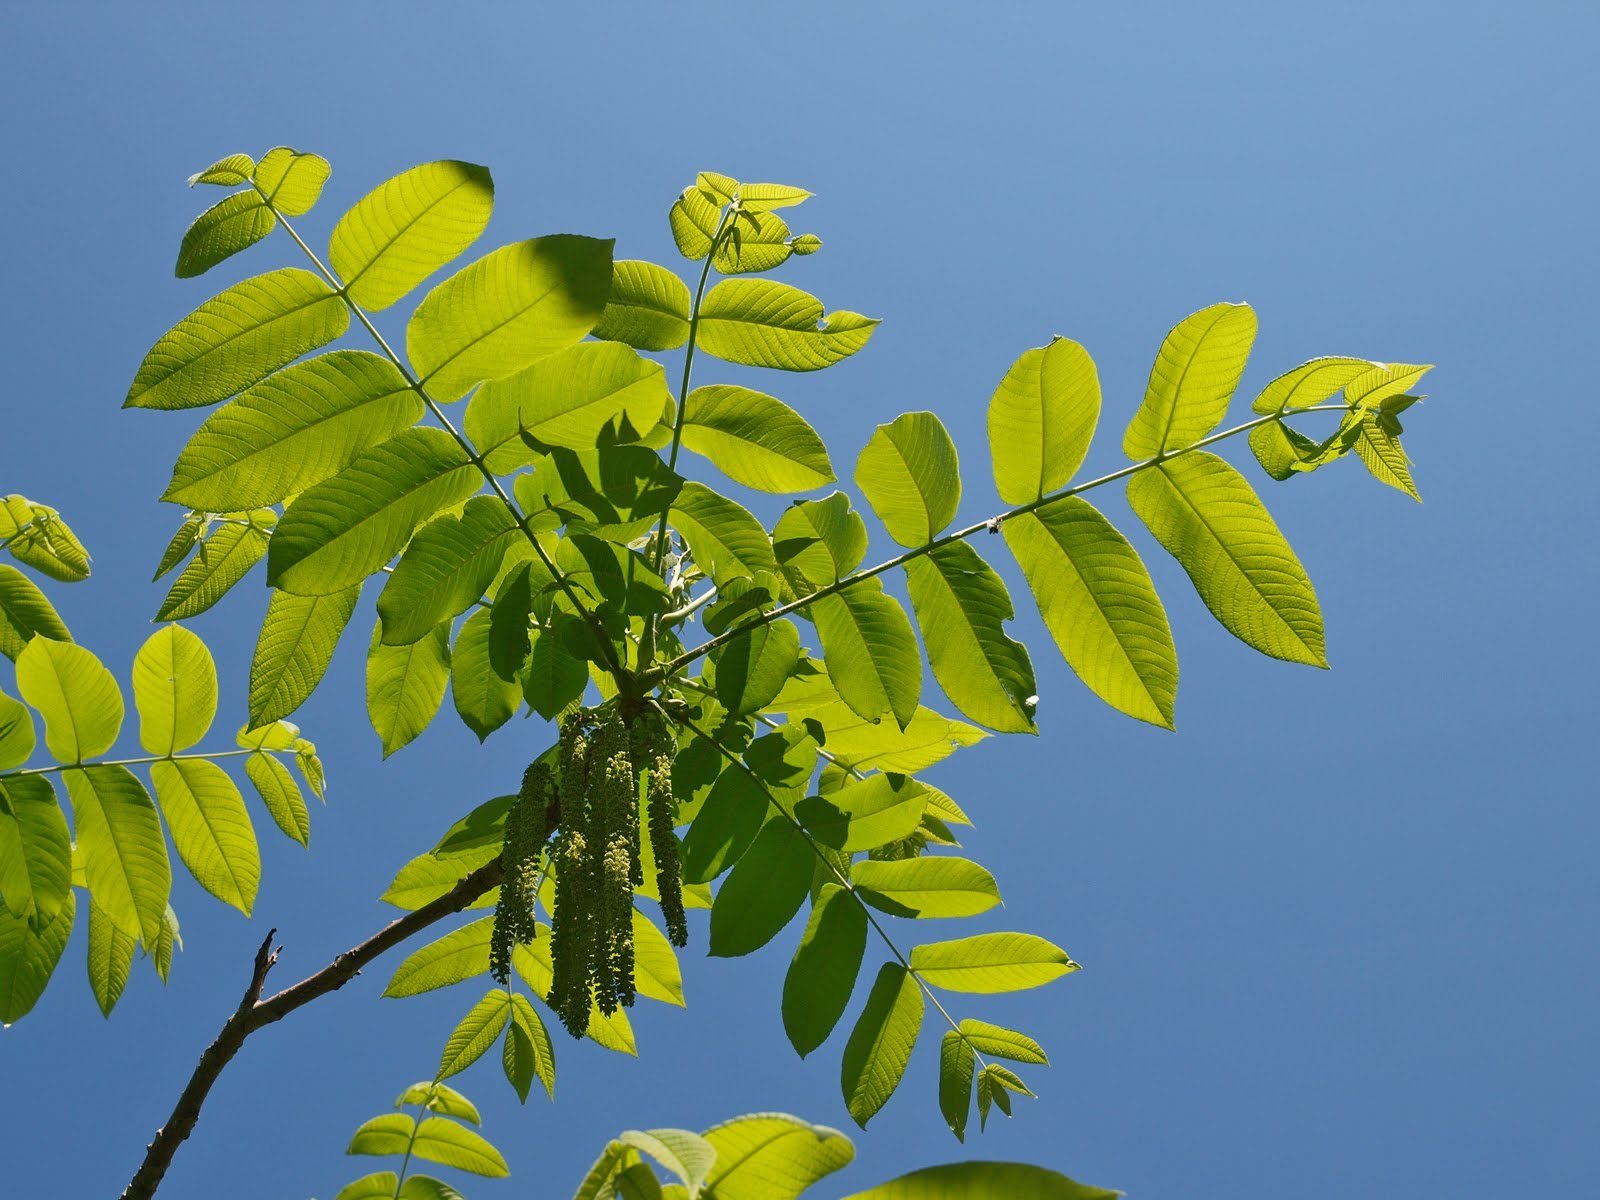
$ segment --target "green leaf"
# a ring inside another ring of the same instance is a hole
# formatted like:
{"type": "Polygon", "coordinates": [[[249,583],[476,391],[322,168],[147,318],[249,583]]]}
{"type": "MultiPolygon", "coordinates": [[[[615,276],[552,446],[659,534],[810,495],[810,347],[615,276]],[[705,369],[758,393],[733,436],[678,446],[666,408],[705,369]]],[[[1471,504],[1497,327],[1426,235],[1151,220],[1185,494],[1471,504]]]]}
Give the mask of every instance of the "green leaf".
{"type": "Polygon", "coordinates": [[[36,929],[25,919],[12,916],[0,907],[0,1028],[11,1025],[29,1012],[45,989],[63,953],[72,929],[75,907],[74,896],[69,892],[65,903],[52,919],[36,929]]]}
{"type": "Polygon", "coordinates": [[[687,285],[672,271],[649,262],[637,260],[618,260],[614,265],[611,291],[601,319],[592,332],[597,338],[624,343],[639,350],[661,351],[674,349],[684,344],[688,339],[691,298],[687,285]]]}
{"type": "Polygon", "coordinates": [[[810,424],[794,410],[771,396],[735,385],[713,385],[694,389],[686,399],[682,446],[709,459],[722,472],[741,484],[761,491],[780,494],[812,490],[836,479],[825,444],[810,424]]]}
{"type": "Polygon", "coordinates": [[[1130,459],[1140,460],[1193,444],[1213,430],[1223,417],[1246,364],[1258,326],[1254,312],[1248,305],[1223,303],[1210,306],[1184,319],[1167,335],[1153,365],[1144,401],[1124,435],[1124,451],[1130,459]]]}
{"type": "Polygon", "coordinates": [[[705,258],[711,251],[714,237],[719,227],[720,211],[729,198],[696,187],[684,189],[669,211],[669,223],[677,247],[686,258],[697,261],[705,258]]]}
{"type": "Polygon", "coordinates": [[[1180,562],[1209,610],[1231,633],[1268,656],[1326,667],[1322,619],[1314,590],[1301,564],[1252,488],[1237,471],[1215,455],[1198,452],[1183,455],[1129,478],[1128,503],[1165,548],[1180,562]]]}
{"type": "Polygon", "coordinates": [[[358,1127],[346,1151],[348,1155],[389,1156],[403,1155],[411,1143],[417,1127],[416,1119],[405,1113],[388,1113],[368,1120],[358,1127]]]}
{"type": "Polygon", "coordinates": [[[255,161],[248,155],[240,153],[231,155],[219,160],[203,171],[189,177],[188,183],[192,187],[200,183],[229,187],[234,187],[249,181],[255,169],[255,161]]]}
{"type": "Polygon", "coordinates": [[[648,917],[636,909],[632,912],[631,923],[634,936],[635,968],[635,981],[638,994],[661,1002],[683,1007],[685,1003],[681,972],[674,949],[666,937],[648,917]]]}
{"type": "Polygon", "coordinates": [[[873,849],[908,836],[920,825],[927,803],[927,791],[920,783],[904,775],[877,774],[849,782],[824,796],[808,797],[796,806],[795,813],[810,834],[822,845],[849,853],[873,849]]]}
{"type": "MultiPolygon", "coordinates": [[[[42,776],[18,776],[0,781],[0,902],[0,911],[7,910],[37,925],[54,917],[67,902],[71,886],[71,841],[67,824],[50,781],[42,776]]],[[[4,703],[17,704],[0,694],[0,724],[5,720],[4,703]]]]}
{"type": "Polygon", "coordinates": [[[266,724],[294,713],[320,683],[340,639],[353,614],[361,592],[359,582],[342,591],[320,596],[301,596],[273,589],[251,666],[249,696],[249,720],[252,725],[266,724]]]}
{"type": "Polygon", "coordinates": [[[502,679],[515,680],[521,673],[531,652],[533,631],[530,624],[534,597],[530,574],[531,562],[523,561],[516,564],[495,587],[495,596],[489,608],[490,622],[488,649],[491,666],[502,679]]]}
{"type": "Polygon", "coordinates": [[[648,531],[677,495],[683,481],[653,451],[641,446],[618,446],[586,451],[554,448],[532,473],[516,477],[515,496],[531,518],[550,513],[568,526],[569,533],[588,533],[613,541],[628,542],[648,531]]]}
{"type": "Polygon", "coordinates": [[[960,1031],[978,1052],[1019,1062],[1036,1065],[1048,1065],[1048,1059],[1042,1047],[1031,1038],[1018,1032],[977,1020],[967,1019],[960,1022],[960,1031]]]}
{"type": "MultiPolygon", "coordinates": [[[[547,998],[552,979],[552,968],[550,956],[551,930],[547,925],[539,924],[534,942],[516,947],[513,956],[513,965],[519,976],[541,999],[547,998]]],[[[635,1038],[625,1010],[619,1009],[610,1015],[602,1014],[596,1005],[591,1010],[586,1036],[602,1048],[631,1055],[637,1055],[635,1038]]]]}
{"type": "Polygon", "coordinates": [[[715,654],[715,690],[718,698],[733,716],[745,716],[762,710],[776,698],[796,668],[800,655],[799,631],[791,622],[780,620],[756,627],[744,636],[732,641],[715,654]]]}
{"type": "Polygon", "coordinates": [[[716,1151],[716,1160],[706,1179],[706,1196],[712,1200],[794,1200],[815,1182],[851,1163],[855,1150],[849,1139],[837,1130],[779,1113],[757,1113],[728,1120],[705,1131],[704,1137],[716,1151]]]}
{"type": "Polygon", "coordinates": [[[490,613],[481,609],[468,618],[459,631],[451,655],[451,689],[456,709],[463,721],[481,741],[504,724],[517,709],[520,699],[520,689],[515,682],[502,679],[490,663],[489,650],[490,613]]]}
{"type": "Polygon", "coordinates": [[[790,232],[787,224],[777,216],[742,207],[730,216],[724,237],[717,247],[713,259],[714,267],[725,276],[772,270],[787,260],[792,252],[789,242],[790,232]]]}
{"type": "MultiPolygon", "coordinates": [[[[401,1184],[397,1200],[464,1200],[462,1194],[449,1185],[431,1176],[420,1174],[409,1174],[401,1184]]],[[[378,1200],[386,1200],[387,1194],[378,1200]]]]}
{"type": "Polygon", "coordinates": [[[34,750],[36,743],[32,717],[28,708],[0,689],[0,771],[6,771],[25,763],[34,750]]]}
{"type": "Polygon", "coordinates": [[[646,1131],[626,1130],[615,1140],[648,1155],[679,1179],[693,1196],[698,1194],[717,1158],[716,1149],[700,1135],[684,1129],[660,1128],[646,1131]]]}
{"type": "MultiPolygon", "coordinates": [[[[448,858],[441,858],[429,853],[414,857],[402,867],[380,899],[408,911],[413,911],[445,895],[473,870],[498,857],[498,848],[486,848],[476,852],[448,858]]],[[[470,909],[493,907],[499,888],[493,888],[466,907],[470,909]]]]}
{"type": "Polygon", "coordinates": [[[246,775],[263,801],[275,823],[285,835],[305,846],[309,839],[309,813],[303,797],[287,767],[280,761],[265,753],[256,753],[247,756],[245,764],[246,775]]]}
{"type": "Polygon", "coordinates": [[[177,918],[169,903],[165,911],[165,917],[160,936],[155,946],[148,951],[156,971],[163,984],[167,983],[174,949],[182,949],[182,941],[177,918]]]}
{"type": "Polygon", "coordinates": [[[1003,524],[1003,533],[1029,584],[1044,621],[1061,653],[1087,687],[1104,701],[1130,716],[1171,729],[1178,681],[1178,659],[1165,611],[1143,562],[1129,542],[1096,509],[1081,499],[1069,496],[1033,513],[1014,516],[1003,524]]]}
{"type": "Polygon", "coordinates": [[[1398,437],[1383,427],[1377,416],[1369,413],[1361,421],[1359,436],[1355,444],[1356,453],[1374,478],[1409,495],[1420,503],[1421,498],[1411,475],[1408,458],[1398,437]]]}
{"type": "Polygon", "coordinates": [[[690,883],[709,882],[740,860],[761,830],[768,814],[768,801],[759,781],[743,766],[731,764],[719,774],[706,795],[684,838],[680,853],[683,878],[690,883]]]}
{"type": "Polygon", "coordinates": [[[833,1030],[848,1004],[862,962],[867,932],[866,911],[845,889],[834,883],[825,883],[817,895],[809,920],[785,977],[782,998],[782,1014],[785,1033],[802,1059],[821,1045],[833,1030]]]}
{"type": "Polygon", "coordinates": [[[610,288],[613,241],[570,235],[553,235],[521,242],[494,251],[437,285],[418,306],[407,327],[407,354],[429,391],[440,400],[456,400],[480,381],[505,377],[556,351],[579,342],[599,320],[610,288]]]}
{"type": "Polygon", "coordinates": [[[784,512],[774,528],[773,538],[775,553],[796,589],[808,592],[833,584],[859,567],[865,555],[867,540],[865,525],[859,514],[851,510],[847,496],[836,492],[819,500],[797,502],[784,512]]]}
{"type": "Polygon", "coordinates": [[[489,968],[489,949],[493,920],[486,917],[456,929],[412,953],[400,964],[383,993],[387,997],[411,996],[455,984],[487,973],[489,968]]]}
{"type": "Polygon", "coordinates": [[[1307,408],[1323,403],[1348,384],[1371,371],[1376,364],[1361,359],[1337,357],[1325,357],[1311,360],[1277,377],[1265,387],[1252,404],[1253,412],[1267,414],[1307,408]]]}
{"type": "Polygon", "coordinates": [[[318,155],[280,146],[269,150],[255,167],[253,178],[256,187],[277,210],[289,216],[304,215],[313,207],[331,173],[331,167],[327,160],[318,155]]]}
{"type": "Polygon", "coordinates": [[[862,860],[851,865],[851,878],[863,900],[884,911],[895,915],[925,918],[949,918],[973,916],[987,911],[1001,902],[998,887],[991,873],[977,863],[957,857],[921,857],[896,861],[862,860]]]}
{"type": "Polygon", "coordinates": [[[910,595],[934,674],[945,693],[963,714],[1001,732],[1035,732],[1033,713],[1037,687],[1026,647],[1005,634],[1003,624],[1014,616],[1013,604],[1001,579],[965,541],[942,546],[906,564],[910,595]]]}
{"type": "Polygon", "coordinates": [[[278,503],[338,473],[365,450],[416,423],[424,411],[423,402],[390,361],[366,352],[337,350],[288,367],[252,387],[208,417],[177,458],[171,482],[162,498],[210,512],[228,511],[278,503]]]}
{"type": "Polygon", "coordinates": [[[477,1060],[498,1038],[510,1018],[512,1003],[510,996],[504,988],[491,988],[473,1007],[450,1035],[442,1055],[438,1076],[441,1080],[458,1073],[477,1060]]]}
{"type": "Polygon", "coordinates": [[[150,766],[157,798],[181,859],[199,884],[215,896],[250,916],[260,880],[260,857],[254,830],[238,789],[226,772],[214,762],[191,759],[156,762],[150,766]]]}
{"type": "Polygon", "coordinates": [[[158,581],[183,561],[198,545],[205,523],[201,516],[191,514],[182,522],[163,552],[156,571],[152,578],[152,582],[158,581]]]}
{"type": "Polygon", "coordinates": [[[957,451],[940,418],[930,412],[904,413],[889,424],[879,425],[858,459],[854,479],[893,538],[903,546],[916,547],[930,542],[952,522],[959,504],[961,490],[957,451]]]}
{"type": "Polygon", "coordinates": [[[70,643],[71,635],[48,599],[28,577],[9,564],[0,564],[0,652],[14,661],[32,637],[37,636],[70,643]]]}
{"type": "Polygon", "coordinates": [[[654,427],[671,401],[662,366],[615,342],[582,342],[545,356],[519,372],[484,383],[469,402],[465,419],[466,430],[491,470],[502,474],[536,459],[523,437],[545,445],[586,451],[615,441],[632,442],[654,427]]]}
{"type": "Polygon", "coordinates": [[[511,542],[521,536],[511,512],[498,497],[483,495],[470,497],[459,516],[447,512],[424,524],[406,547],[377,601],[385,645],[408,645],[425,637],[442,622],[447,622],[479,601],[496,578],[511,542]]]}
{"type": "Polygon", "coordinates": [[[270,534],[277,516],[269,509],[257,509],[241,516],[246,524],[230,522],[220,526],[202,542],[199,551],[175,580],[156,615],[156,621],[185,620],[211,608],[267,554],[270,534]]]}
{"type": "Polygon", "coordinates": [[[224,260],[260,241],[271,233],[277,222],[273,213],[256,193],[252,191],[230,195],[198,216],[185,232],[181,243],[175,271],[177,278],[197,277],[224,260]]]}
{"type": "Polygon", "coordinates": [[[925,1168],[851,1196],[846,1200],[1018,1200],[1024,1196],[1029,1200],[1119,1200],[1121,1193],[1080,1184],[1061,1174],[1041,1167],[1023,1164],[972,1161],[925,1168]]]}
{"type": "Polygon", "coordinates": [[[851,1116],[861,1128],[879,1111],[899,1085],[918,1036],[924,1012],[923,995],[915,977],[898,963],[886,963],[881,967],[863,1011],[858,1018],[844,1050],[841,1074],[842,1091],[851,1116]]]}
{"type": "Polygon", "coordinates": [[[244,280],[209,300],[167,332],[146,355],[129,390],[124,407],[179,409],[203,406],[224,400],[305,354],[338,338],[348,329],[349,315],[344,302],[320,278],[305,270],[286,268],[244,280]]]}
{"type": "Polygon", "coordinates": [[[46,746],[60,763],[76,763],[105,753],[116,741],[124,713],[122,696],[113,676],[89,650],[75,644],[39,637],[28,642],[16,660],[16,684],[22,699],[38,711],[44,720],[46,746]]]}
{"type": "Polygon", "coordinates": [[[1065,486],[1081,464],[1092,440],[1102,403],[1096,365],[1080,344],[1057,336],[1048,346],[1025,351],[1008,371],[993,396],[988,410],[987,427],[996,484],[1002,501],[1012,505],[1025,504],[1065,486]]]}
{"type": "Polygon", "coordinates": [[[109,1018],[125,987],[138,943],[136,938],[118,928],[102,908],[91,899],[87,954],[87,966],[92,990],[103,1016],[109,1018]]]}
{"type": "Polygon", "coordinates": [[[393,1200],[400,1182],[395,1172],[386,1171],[366,1175],[348,1184],[335,1196],[335,1200],[393,1200]]]}
{"type": "Polygon", "coordinates": [[[466,499],[481,485],[481,476],[458,443],[442,430],[414,427],[361,454],[338,474],[308,489],[291,504],[271,541],[268,562],[268,584],[302,595],[330,594],[360,582],[391,559],[423,521],[441,509],[466,499]]]}
{"type": "Polygon", "coordinates": [[[503,1052],[503,1071],[521,1100],[525,1103],[533,1078],[538,1077],[549,1096],[552,1100],[555,1076],[554,1052],[548,1032],[541,1018],[526,998],[518,994],[512,996],[511,1022],[507,1029],[503,1052]]]}
{"type": "Polygon", "coordinates": [[[711,956],[730,957],[746,955],[766,944],[791,921],[809,892],[815,861],[805,837],[786,816],[776,815],[769,819],[718,890],[711,910],[709,948],[711,956]]]}
{"type": "Polygon", "coordinates": [[[917,712],[922,680],[921,657],[915,633],[899,601],[883,592],[880,580],[871,579],[814,602],[806,611],[815,624],[829,676],[846,704],[863,719],[873,723],[888,711],[899,726],[905,728],[917,712]]]}
{"type": "Polygon", "coordinates": [[[215,663],[203,640],[184,626],[165,625],[149,637],[133,659],[133,689],[135,705],[140,717],[140,740],[144,750],[155,755],[170,755],[190,748],[204,737],[216,715],[218,689],[215,663]]]}
{"type": "Polygon", "coordinates": [[[1431,369],[1431,365],[1372,363],[1366,372],[1347,383],[1344,389],[1346,401],[1364,410],[1378,408],[1386,401],[1412,390],[1413,386],[1431,369]]]}
{"type": "Polygon", "coordinates": [[[143,785],[125,766],[101,765],[64,772],[73,807],[77,849],[82,857],[87,886],[94,899],[126,934],[139,937],[147,946],[154,946],[161,937],[171,880],[166,847],[156,809],[143,785]]]}
{"type": "Polygon", "coordinates": [[[0,539],[14,558],[53,579],[64,582],[81,581],[90,575],[89,557],[81,542],[56,509],[12,493],[0,503],[0,539]]]}
{"type": "Polygon", "coordinates": [[[411,742],[431,722],[442,704],[450,673],[449,622],[443,622],[418,641],[406,646],[386,646],[381,643],[380,629],[375,628],[368,654],[366,678],[367,710],[370,722],[382,741],[384,758],[411,742]]]}
{"type": "Polygon", "coordinates": [[[941,1039],[939,1086],[938,1095],[941,1112],[947,1124],[959,1141],[963,1141],[969,1116],[975,1066],[974,1047],[957,1030],[948,1030],[941,1039]]]}
{"type": "Polygon", "coordinates": [[[688,545],[696,565],[718,585],[732,578],[752,577],[759,571],[777,572],[777,564],[770,539],[759,521],[742,506],[697,482],[689,481],[683,484],[671,506],[669,519],[688,545]]]}
{"type": "Polygon", "coordinates": [[[736,364],[796,371],[810,371],[828,367],[859,351],[867,342],[879,321],[845,309],[825,316],[821,301],[798,288],[768,280],[732,279],[720,283],[707,294],[701,307],[698,346],[710,354],[736,364]]]}
{"type": "Polygon", "coordinates": [[[1022,990],[1039,986],[1080,968],[1058,947],[1035,935],[1011,932],[998,932],[913,947],[910,958],[911,968],[929,985],[952,991],[987,994],[1022,990]]]}
{"type": "Polygon", "coordinates": [[[469,163],[447,160],[422,164],[394,177],[369,193],[340,219],[331,236],[329,252],[332,267],[344,281],[351,301],[373,311],[392,305],[431,274],[458,256],[480,235],[490,219],[493,206],[493,183],[488,169],[469,163]]]}
{"type": "Polygon", "coordinates": [[[828,750],[842,766],[862,771],[875,769],[887,772],[913,773],[942,761],[958,749],[975,744],[989,735],[975,727],[951,719],[924,707],[919,707],[911,722],[902,730],[886,723],[874,723],[861,718],[841,702],[806,709],[803,714],[818,721],[826,731],[828,750]]]}
{"type": "Polygon", "coordinates": [[[1255,427],[1247,440],[1253,453],[1267,474],[1276,481],[1284,481],[1294,476],[1304,464],[1314,461],[1321,452],[1322,446],[1279,420],[1255,427]]]}
{"type": "Polygon", "coordinates": [[[541,630],[532,640],[528,664],[522,675],[522,692],[531,709],[547,720],[555,720],[567,706],[581,697],[586,689],[589,677],[586,662],[572,646],[584,632],[578,618],[563,613],[556,615],[553,625],[541,630]]]}

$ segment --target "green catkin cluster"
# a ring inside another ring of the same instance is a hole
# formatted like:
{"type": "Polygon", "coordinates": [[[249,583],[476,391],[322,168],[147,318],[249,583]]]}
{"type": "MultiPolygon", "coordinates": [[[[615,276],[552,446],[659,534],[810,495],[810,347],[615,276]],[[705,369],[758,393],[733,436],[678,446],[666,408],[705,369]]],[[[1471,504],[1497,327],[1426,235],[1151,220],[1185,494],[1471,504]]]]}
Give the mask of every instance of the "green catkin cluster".
{"type": "Polygon", "coordinates": [[[503,875],[492,928],[490,967],[492,975],[503,984],[508,981],[515,947],[532,941],[536,932],[535,905],[539,864],[556,816],[554,811],[555,791],[553,774],[547,764],[537,761],[526,769],[519,793],[507,813],[501,858],[503,875]]]}
{"type": "Polygon", "coordinates": [[[687,941],[672,794],[672,743],[663,720],[649,712],[625,716],[619,705],[572,714],[562,723],[554,811],[560,831],[552,854],[555,891],[552,919],[552,982],[548,1002],[574,1037],[585,1033],[593,1009],[609,1016],[635,1000],[634,890],[645,881],[641,861],[641,784],[657,869],[657,880],[670,940],[681,947],[687,941]]]}

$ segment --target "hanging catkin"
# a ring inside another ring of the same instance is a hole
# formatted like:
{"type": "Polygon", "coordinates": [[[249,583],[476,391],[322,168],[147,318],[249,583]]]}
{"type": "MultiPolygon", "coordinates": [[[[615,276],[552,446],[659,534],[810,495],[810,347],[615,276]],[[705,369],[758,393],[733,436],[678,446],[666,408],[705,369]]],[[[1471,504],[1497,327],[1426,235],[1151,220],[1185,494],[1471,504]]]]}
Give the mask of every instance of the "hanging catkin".
{"type": "Polygon", "coordinates": [[[560,739],[559,820],[560,832],[553,857],[556,885],[552,929],[552,981],[548,1002],[572,1036],[580,1037],[586,1032],[591,1011],[596,924],[592,919],[595,909],[590,858],[590,772],[587,715],[577,711],[562,722],[560,739]]]}
{"type": "Polygon", "coordinates": [[[632,918],[632,850],[637,830],[637,784],[629,749],[628,729],[617,708],[606,710],[593,747],[596,762],[590,774],[599,773],[593,790],[592,823],[597,843],[592,847],[596,914],[601,927],[595,967],[597,1004],[604,1014],[614,1014],[619,1004],[631,1006],[634,996],[632,918]]]}
{"type": "Polygon", "coordinates": [[[537,760],[524,773],[521,789],[507,812],[501,858],[503,874],[492,927],[490,966],[492,975],[500,982],[508,982],[514,948],[532,941],[536,931],[535,912],[537,874],[544,846],[549,837],[553,822],[554,780],[549,766],[537,760]]]}
{"type": "Polygon", "coordinates": [[[682,883],[678,841],[675,834],[675,803],[672,778],[673,746],[665,722],[653,713],[640,719],[636,742],[642,753],[638,755],[640,769],[646,774],[646,803],[652,852],[655,862],[657,889],[670,943],[681,947],[687,944],[687,928],[682,896],[682,883]]]}

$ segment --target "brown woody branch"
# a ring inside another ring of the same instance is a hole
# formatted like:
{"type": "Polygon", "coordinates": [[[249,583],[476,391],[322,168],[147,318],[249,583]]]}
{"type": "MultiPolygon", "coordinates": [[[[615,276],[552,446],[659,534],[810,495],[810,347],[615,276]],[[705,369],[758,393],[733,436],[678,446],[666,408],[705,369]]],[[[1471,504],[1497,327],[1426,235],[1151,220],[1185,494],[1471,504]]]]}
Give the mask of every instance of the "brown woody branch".
{"type": "Polygon", "coordinates": [[[353,948],[336,956],[326,967],[264,1000],[261,996],[266,979],[280,952],[271,945],[277,930],[271,930],[257,952],[251,978],[240,1004],[202,1055],[166,1123],[157,1132],[140,1167],[122,1195],[122,1200],[151,1200],[181,1144],[195,1128],[203,1104],[214,1083],[253,1032],[284,1017],[304,1005],[338,989],[355,977],[368,962],[439,920],[464,909],[499,883],[503,869],[498,858],[463,877],[450,891],[426,905],[399,918],[353,948]]]}

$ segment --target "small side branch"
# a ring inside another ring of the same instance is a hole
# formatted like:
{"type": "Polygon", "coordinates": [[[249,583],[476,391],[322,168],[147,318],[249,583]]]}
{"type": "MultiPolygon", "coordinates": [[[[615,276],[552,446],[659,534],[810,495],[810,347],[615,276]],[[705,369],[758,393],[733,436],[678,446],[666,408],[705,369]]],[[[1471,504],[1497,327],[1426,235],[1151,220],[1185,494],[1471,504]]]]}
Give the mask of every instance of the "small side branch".
{"type": "Polygon", "coordinates": [[[122,1195],[122,1200],[151,1200],[180,1146],[193,1130],[212,1086],[252,1033],[320,997],[339,989],[378,956],[443,918],[463,910],[499,883],[502,867],[497,858],[461,879],[450,891],[426,905],[399,918],[308,977],[263,1000],[264,984],[282,949],[271,946],[277,930],[270,931],[256,954],[252,975],[239,1005],[201,1056],[169,1118],[149,1145],[143,1162],[122,1195]]]}

